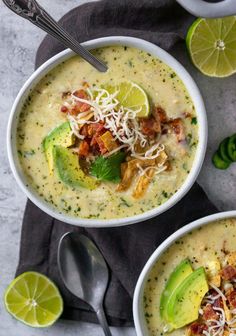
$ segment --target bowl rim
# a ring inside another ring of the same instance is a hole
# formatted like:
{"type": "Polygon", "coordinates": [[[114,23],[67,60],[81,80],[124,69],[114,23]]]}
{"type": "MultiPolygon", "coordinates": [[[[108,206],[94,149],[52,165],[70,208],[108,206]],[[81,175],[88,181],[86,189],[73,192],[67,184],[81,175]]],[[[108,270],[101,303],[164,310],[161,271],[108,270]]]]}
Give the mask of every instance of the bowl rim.
{"type": "Polygon", "coordinates": [[[135,329],[138,336],[148,336],[148,332],[146,326],[143,311],[143,294],[146,281],[149,274],[152,268],[157,261],[169,246],[173,244],[176,240],[184,236],[189,232],[197,228],[208,224],[217,220],[233,218],[236,217],[236,210],[232,210],[230,211],[218,212],[214,214],[203,217],[192,222],[177,230],[161,243],[148,259],[140,274],[135,288],[133,300],[133,313],[135,329]]]}
{"type": "Polygon", "coordinates": [[[163,204],[157,207],[138,215],[128,217],[109,219],[88,219],[77,217],[73,217],[59,212],[54,209],[39,196],[36,191],[27,186],[26,178],[17,170],[17,155],[14,156],[15,147],[13,143],[13,126],[16,121],[16,116],[18,115],[22,105],[29,93],[42,78],[51,70],[59,64],[64,61],[75,55],[73,51],[67,49],[55,55],[40,66],[29,78],[25,83],[19,92],[15,100],[10,113],[7,130],[7,150],[10,166],[17,183],[29,199],[37,206],[46,213],[55,218],[61,221],[78,226],[89,227],[114,227],[126,225],[144,221],[160,214],[166,211],[180,201],[190,189],[196,180],[202,166],[204,159],[206,150],[208,130],[207,129],[207,120],[205,106],[200,92],[194,80],[184,67],[172,56],[166,51],[152,43],[138,38],[122,36],[112,36],[110,37],[104,37],[92,40],[83,43],[81,44],[89,50],[101,47],[116,45],[121,45],[128,46],[140,49],[150,53],[155,57],[161,60],[175,71],[181,79],[186,87],[190,96],[194,103],[198,119],[199,135],[199,140],[197,150],[191,170],[184,182],[176,193],[163,204]],[[25,178],[25,184],[23,181],[25,178]]]}

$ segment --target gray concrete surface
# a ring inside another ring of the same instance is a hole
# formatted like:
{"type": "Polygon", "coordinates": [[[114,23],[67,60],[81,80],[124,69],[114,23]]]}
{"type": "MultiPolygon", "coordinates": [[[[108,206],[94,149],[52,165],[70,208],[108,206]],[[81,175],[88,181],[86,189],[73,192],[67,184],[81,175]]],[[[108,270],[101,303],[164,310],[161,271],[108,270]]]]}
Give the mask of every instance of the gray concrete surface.
{"type": "MultiPolygon", "coordinates": [[[[25,326],[11,318],[5,311],[2,298],[4,290],[13,277],[18,259],[21,224],[26,198],[15,182],[9,167],[6,150],[6,129],[9,111],[19,89],[33,71],[35,52],[44,34],[28,22],[14,15],[0,1],[0,144],[0,226],[1,230],[0,239],[0,336],[9,336],[66,335],[70,336],[79,335],[93,335],[100,336],[104,335],[98,326],[84,323],[59,322],[52,328],[45,330],[35,330],[25,326]]],[[[232,165],[227,171],[216,170],[211,163],[211,157],[220,140],[226,136],[236,131],[236,76],[224,79],[217,79],[207,78],[194,69],[183,50],[178,50],[174,54],[187,68],[193,76],[198,84],[205,100],[209,124],[209,138],[206,158],[198,180],[205,190],[212,201],[222,210],[236,209],[236,165],[232,165]]],[[[78,0],[41,0],[40,3],[57,19],[70,9],[86,1],[78,0]]],[[[113,329],[113,335],[132,336],[136,334],[133,329],[113,329]]]]}

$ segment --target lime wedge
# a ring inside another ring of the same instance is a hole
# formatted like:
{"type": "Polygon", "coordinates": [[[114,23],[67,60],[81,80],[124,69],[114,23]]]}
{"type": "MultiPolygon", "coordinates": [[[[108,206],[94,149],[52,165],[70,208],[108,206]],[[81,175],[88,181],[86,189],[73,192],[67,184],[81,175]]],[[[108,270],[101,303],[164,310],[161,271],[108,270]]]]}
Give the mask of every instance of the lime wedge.
{"type": "Polygon", "coordinates": [[[213,77],[226,77],[231,75],[236,72],[236,16],[214,19],[197,19],[188,30],[186,42],[191,58],[195,66],[204,74],[213,77]]]}
{"type": "Polygon", "coordinates": [[[150,107],[148,97],[145,91],[137,84],[133,82],[129,81],[125,82],[123,82],[115,86],[112,86],[108,85],[103,87],[110,93],[118,92],[117,96],[116,97],[120,104],[125,107],[134,110],[141,110],[137,114],[138,117],[148,117],[150,112],[150,107]]]}
{"type": "Polygon", "coordinates": [[[63,310],[63,302],[60,294],[53,282],[43,275],[35,272],[26,272],[17,277],[8,287],[5,292],[4,300],[7,311],[18,320],[32,327],[47,327],[53,324],[60,316],[63,310]]]}

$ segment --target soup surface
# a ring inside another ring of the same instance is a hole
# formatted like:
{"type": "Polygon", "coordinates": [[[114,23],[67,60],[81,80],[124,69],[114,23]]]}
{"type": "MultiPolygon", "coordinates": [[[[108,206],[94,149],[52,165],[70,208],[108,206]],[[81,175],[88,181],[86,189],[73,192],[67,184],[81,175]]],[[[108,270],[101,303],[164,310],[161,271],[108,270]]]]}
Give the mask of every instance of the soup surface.
{"type": "MultiPolygon", "coordinates": [[[[230,330],[235,330],[235,306],[230,307],[232,302],[228,301],[229,295],[236,294],[235,287],[236,272],[236,249],[235,245],[236,237],[236,219],[223,219],[225,220],[216,221],[201,227],[191,232],[179,239],[164,252],[153,268],[148,277],[144,293],[144,309],[149,335],[156,336],[165,335],[166,322],[163,321],[160,315],[160,303],[162,294],[168,279],[175,268],[181,261],[187,258],[189,259],[194,270],[202,266],[204,267],[209,283],[215,283],[214,288],[218,287],[224,293],[222,296],[227,298],[226,303],[228,307],[222,304],[224,319],[227,320],[227,312],[231,309],[232,314],[228,319],[229,323],[220,330],[216,328],[209,332],[206,327],[196,333],[196,329],[196,325],[204,325],[208,323],[207,319],[204,315],[206,311],[206,307],[203,308],[200,317],[201,323],[198,321],[192,324],[195,328],[191,327],[186,327],[175,330],[166,334],[171,336],[194,335],[231,335],[230,330]],[[231,270],[231,277],[225,278],[224,272],[231,270]]],[[[214,307],[214,297],[221,300],[221,296],[217,295],[219,290],[212,293],[213,300],[211,300],[208,292],[205,298],[209,309],[209,302],[212,306],[213,317],[210,316],[211,322],[214,321],[214,314],[220,309],[214,307]]],[[[221,320],[221,317],[216,315],[216,320],[221,320]]],[[[218,301],[218,307],[220,306],[218,301]]]]}
{"type": "Polygon", "coordinates": [[[34,89],[24,105],[19,120],[17,131],[17,142],[19,157],[23,172],[27,177],[29,186],[34,188],[42,198],[61,213],[66,213],[72,216],[86,218],[111,219],[132,216],[148,211],[166,202],[182,185],[190,172],[196,152],[198,141],[198,122],[192,100],[181,80],[173,70],[162,62],[146,52],[132,48],[120,46],[100,48],[93,53],[108,64],[109,70],[105,73],[99,73],[79,57],[73,57],[59,65],[44,77],[34,89]],[[56,174],[51,174],[48,168],[48,164],[42,146],[42,142],[49,132],[59,125],[68,120],[67,115],[61,111],[67,93],[78,89],[85,83],[92,88],[104,85],[115,85],[127,81],[131,81],[138,84],[147,93],[151,105],[161,107],[165,112],[169,121],[169,128],[161,134],[159,140],[164,147],[168,158],[168,169],[154,175],[152,179],[148,180],[148,190],[141,198],[133,198],[132,187],[136,182],[132,181],[130,189],[117,191],[117,185],[109,181],[104,181],[93,190],[82,188],[73,188],[61,182],[56,174]],[[178,134],[179,130],[171,121],[181,120],[183,127],[184,136],[180,139],[178,134]]]}

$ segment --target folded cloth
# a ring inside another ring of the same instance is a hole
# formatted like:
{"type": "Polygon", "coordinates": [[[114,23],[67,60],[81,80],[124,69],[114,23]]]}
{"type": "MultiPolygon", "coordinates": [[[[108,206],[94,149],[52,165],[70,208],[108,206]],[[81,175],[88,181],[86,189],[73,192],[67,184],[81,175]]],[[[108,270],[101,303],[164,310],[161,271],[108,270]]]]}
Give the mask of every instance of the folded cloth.
{"type": "MultiPolygon", "coordinates": [[[[182,226],[196,219],[218,211],[209,200],[199,185],[195,184],[186,196],[176,205],[162,215],[144,222],[124,227],[114,228],[88,229],[71,226],[52,218],[39,209],[32,203],[28,201],[24,216],[21,240],[20,257],[17,274],[27,271],[33,270],[43,273],[51,278],[58,286],[64,299],[65,307],[62,317],[68,319],[97,322],[96,316],[89,306],[69,293],[63,284],[58,271],[57,262],[57,253],[58,243],[63,234],[69,231],[77,231],[90,237],[98,247],[103,255],[110,269],[110,280],[104,304],[109,323],[114,326],[132,326],[132,298],[136,282],[141,271],[148,258],[160,243],[172,233],[182,226]]],[[[104,0],[97,2],[89,3],[75,8],[63,17],[60,22],[72,35],[80,41],[111,35],[128,35],[142,38],[157,44],[168,51],[184,38],[187,29],[194,18],[182,9],[175,1],[167,0],[104,0]]],[[[36,67],[58,52],[64,49],[63,45],[51,37],[47,36],[39,48],[36,59],[36,67]]]]}

